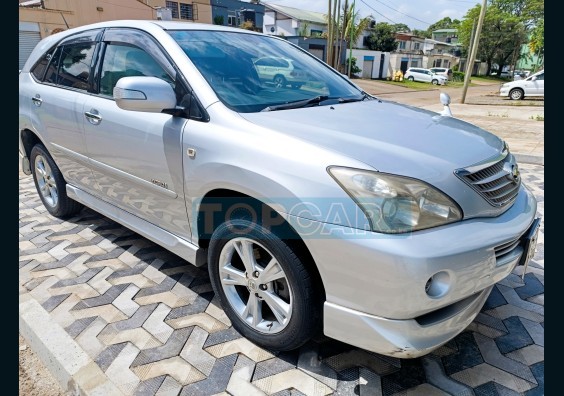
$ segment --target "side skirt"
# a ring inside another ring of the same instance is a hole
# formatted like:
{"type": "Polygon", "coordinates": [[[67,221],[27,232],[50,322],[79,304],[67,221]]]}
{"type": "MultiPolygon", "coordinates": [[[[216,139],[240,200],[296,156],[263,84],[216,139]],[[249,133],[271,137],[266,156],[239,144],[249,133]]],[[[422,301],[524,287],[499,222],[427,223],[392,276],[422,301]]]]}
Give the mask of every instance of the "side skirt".
{"type": "Polygon", "coordinates": [[[68,197],[81,203],[90,208],[115,221],[169,250],[196,266],[203,266],[206,262],[206,254],[203,254],[205,250],[149,222],[127,212],[92,195],[76,187],[67,184],[66,189],[68,197]]]}

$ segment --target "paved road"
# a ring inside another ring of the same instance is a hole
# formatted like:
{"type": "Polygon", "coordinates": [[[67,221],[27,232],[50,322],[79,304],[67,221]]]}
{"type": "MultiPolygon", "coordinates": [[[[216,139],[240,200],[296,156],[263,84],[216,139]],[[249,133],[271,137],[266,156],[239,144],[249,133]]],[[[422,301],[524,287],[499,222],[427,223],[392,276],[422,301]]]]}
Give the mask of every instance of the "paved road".
{"type": "MultiPolygon", "coordinates": [[[[496,285],[480,314],[467,330],[433,353],[423,358],[404,360],[382,356],[321,337],[292,352],[277,353],[259,348],[240,336],[233,328],[214,297],[206,269],[194,267],[142,237],[89,209],[64,222],[47,214],[34,188],[32,178],[20,173],[19,283],[20,297],[32,299],[40,304],[50,319],[61,327],[95,363],[95,368],[100,374],[91,381],[95,384],[105,381],[125,394],[210,395],[402,395],[409,394],[432,395],[543,395],[544,389],[544,226],[541,227],[538,251],[525,276],[525,284],[520,281],[521,268],[496,285]]],[[[523,178],[539,200],[539,213],[544,213],[544,166],[522,165],[523,178]]]]}

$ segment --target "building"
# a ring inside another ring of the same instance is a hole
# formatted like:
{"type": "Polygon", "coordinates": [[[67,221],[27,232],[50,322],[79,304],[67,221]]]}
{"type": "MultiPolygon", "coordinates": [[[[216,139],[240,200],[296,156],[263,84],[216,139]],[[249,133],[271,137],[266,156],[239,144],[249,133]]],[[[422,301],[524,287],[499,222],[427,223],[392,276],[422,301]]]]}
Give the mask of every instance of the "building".
{"type": "Polygon", "coordinates": [[[460,62],[460,47],[456,44],[452,44],[432,39],[425,38],[423,49],[424,55],[424,67],[429,68],[436,67],[451,68],[460,62]]]}
{"type": "Polygon", "coordinates": [[[458,42],[458,33],[457,29],[439,29],[432,32],[432,39],[438,41],[451,44],[457,44],[458,42]]]}
{"type": "Polygon", "coordinates": [[[237,27],[246,21],[250,21],[256,29],[255,30],[262,32],[263,30],[263,22],[265,11],[265,5],[251,2],[245,2],[238,0],[211,0],[212,12],[212,20],[215,25],[223,25],[237,27]]]}
{"type": "Polygon", "coordinates": [[[265,10],[263,26],[263,32],[269,34],[281,36],[296,36],[311,37],[320,36],[327,31],[327,23],[326,14],[273,4],[264,4],[265,10]]]}
{"type": "MultiPolygon", "coordinates": [[[[352,49],[352,56],[357,59],[356,64],[361,70],[356,76],[367,79],[383,79],[392,74],[390,67],[390,53],[388,52],[375,51],[362,49],[352,49]]],[[[348,49],[347,51],[347,59],[348,57],[348,49]]]]}
{"type": "Polygon", "coordinates": [[[161,9],[166,8],[171,11],[171,19],[175,21],[197,22],[212,24],[212,6],[210,0],[182,0],[178,1],[158,0],[138,0],[154,8],[161,9]]]}
{"type": "Polygon", "coordinates": [[[21,69],[37,43],[43,38],[60,31],[92,23],[110,20],[127,19],[156,19],[156,13],[153,8],[137,0],[28,0],[19,2],[19,65],[21,69]]]}
{"type": "Polygon", "coordinates": [[[401,70],[404,74],[409,67],[427,67],[424,57],[425,38],[418,37],[410,33],[401,32],[396,34],[396,39],[398,43],[397,49],[390,54],[390,68],[394,71],[401,70]]]}

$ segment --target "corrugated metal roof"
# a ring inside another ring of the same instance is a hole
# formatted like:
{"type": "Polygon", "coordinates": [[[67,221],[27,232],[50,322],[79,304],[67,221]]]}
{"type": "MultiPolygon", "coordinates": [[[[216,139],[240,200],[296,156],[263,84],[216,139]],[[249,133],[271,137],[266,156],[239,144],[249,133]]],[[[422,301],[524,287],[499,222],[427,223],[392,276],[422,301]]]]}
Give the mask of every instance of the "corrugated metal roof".
{"type": "Polygon", "coordinates": [[[457,29],[437,29],[439,30],[435,30],[431,33],[453,33],[457,32],[457,29]]]}
{"type": "Polygon", "coordinates": [[[268,9],[279,12],[293,19],[301,21],[306,21],[315,23],[320,24],[327,24],[326,15],[322,13],[300,9],[295,8],[291,7],[271,4],[264,2],[262,4],[268,9]]]}

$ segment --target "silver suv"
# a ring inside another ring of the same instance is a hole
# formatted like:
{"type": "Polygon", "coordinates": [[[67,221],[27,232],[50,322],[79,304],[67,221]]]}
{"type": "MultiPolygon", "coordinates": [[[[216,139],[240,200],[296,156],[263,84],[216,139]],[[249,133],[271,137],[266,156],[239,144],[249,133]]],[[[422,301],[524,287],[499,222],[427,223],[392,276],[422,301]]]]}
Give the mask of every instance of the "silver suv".
{"type": "Polygon", "coordinates": [[[371,97],[315,57],[282,39],[229,27],[157,21],[115,21],[75,28],[43,39],[33,51],[19,77],[19,149],[24,172],[32,174],[41,200],[51,215],[68,218],[86,205],[172,251],[196,266],[208,265],[211,283],[234,327],[255,343],[276,350],[296,349],[320,330],[328,336],[373,351],[397,357],[415,357],[429,352],[462,332],[480,311],[494,284],[507,276],[518,265],[527,263],[534,249],[538,224],[535,198],[522,184],[516,160],[501,139],[477,127],[448,116],[371,97]],[[264,57],[290,59],[295,67],[309,71],[300,88],[263,82],[252,64],[264,57]]]}

